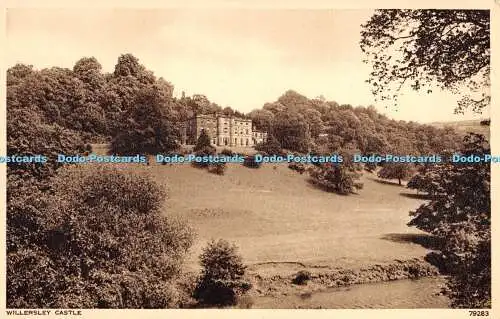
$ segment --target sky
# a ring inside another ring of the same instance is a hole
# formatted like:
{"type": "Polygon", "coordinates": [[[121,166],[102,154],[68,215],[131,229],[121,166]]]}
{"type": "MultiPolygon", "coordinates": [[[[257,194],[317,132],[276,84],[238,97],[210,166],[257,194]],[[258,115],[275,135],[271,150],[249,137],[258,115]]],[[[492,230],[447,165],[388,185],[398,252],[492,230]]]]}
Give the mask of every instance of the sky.
{"type": "Polygon", "coordinates": [[[8,67],[20,63],[31,64],[37,69],[54,66],[72,68],[76,61],[85,56],[94,56],[102,64],[104,71],[112,71],[120,54],[131,53],[147,68],[172,83],[175,88],[174,94],[180,96],[183,90],[187,95],[202,94],[223,107],[228,106],[245,113],[274,101],[287,90],[292,89],[310,98],[322,95],[328,100],[355,106],[373,105],[382,113],[399,120],[426,122],[463,120],[488,117],[488,113],[457,115],[452,114],[456,104],[456,96],[437,90],[430,94],[407,90],[400,100],[397,108],[388,108],[375,101],[366,80],[370,72],[370,66],[363,63],[364,56],[359,47],[361,25],[373,14],[368,10],[209,9],[178,8],[162,9],[114,9],[100,8],[54,9],[15,8],[7,10],[7,45],[6,56],[8,67]]]}

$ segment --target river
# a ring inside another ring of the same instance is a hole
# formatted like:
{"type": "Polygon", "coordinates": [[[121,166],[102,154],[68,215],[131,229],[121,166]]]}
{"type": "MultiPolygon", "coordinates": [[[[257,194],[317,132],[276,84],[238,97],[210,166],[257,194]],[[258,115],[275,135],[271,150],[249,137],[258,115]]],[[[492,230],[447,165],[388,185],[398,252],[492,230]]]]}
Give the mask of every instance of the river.
{"type": "Polygon", "coordinates": [[[323,291],[310,294],[282,296],[278,298],[272,297],[259,297],[254,300],[253,308],[269,309],[314,308],[345,309],[370,308],[383,309],[403,309],[426,308],[447,308],[449,300],[443,295],[439,294],[440,290],[444,283],[443,278],[426,278],[415,280],[403,280],[359,285],[355,285],[339,288],[333,288],[323,291]]]}

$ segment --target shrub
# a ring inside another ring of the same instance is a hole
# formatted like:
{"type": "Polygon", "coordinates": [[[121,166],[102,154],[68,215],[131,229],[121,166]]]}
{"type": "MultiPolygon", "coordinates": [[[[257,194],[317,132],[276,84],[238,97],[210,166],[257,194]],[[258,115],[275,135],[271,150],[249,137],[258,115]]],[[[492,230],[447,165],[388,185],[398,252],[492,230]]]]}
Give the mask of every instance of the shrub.
{"type": "Polygon", "coordinates": [[[484,119],[486,120],[481,120],[480,123],[480,125],[485,126],[489,126],[491,121],[489,120],[491,119],[484,119]]]}
{"type": "Polygon", "coordinates": [[[203,269],[199,282],[194,292],[194,296],[201,305],[222,306],[236,305],[239,296],[240,296],[251,287],[250,283],[244,280],[244,276],[246,267],[243,263],[241,257],[237,252],[237,247],[222,239],[210,242],[203,252],[200,257],[200,262],[203,269]]]}
{"type": "Polygon", "coordinates": [[[255,156],[246,156],[244,160],[243,165],[249,168],[260,168],[262,164],[263,163],[255,161],[255,156]]]}
{"type": "Polygon", "coordinates": [[[367,170],[369,172],[374,172],[377,168],[377,164],[372,162],[367,162],[369,163],[365,163],[365,170],[367,170]]]}
{"type": "Polygon", "coordinates": [[[227,168],[227,167],[225,163],[212,163],[214,164],[210,164],[208,169],[211,173],[219,175],[224,175],[227,168]]]}
{"type": "MultiPolygon", "coordinates": [[[[201,156],[201,157],[206,156],[215,155],[216,153],[216,151],[214,147],[212,146],[208,146],[204,147],[195,152],[196,157],[201,156]]],[[[193,161],[193,165],[197,167],[204,168],[205,168],[209,167],[210,163],[208,162],[202,162],[204,161],[199,162],[193,161]]]]}
{"type": "Polygon", "coordinates": [[[308,282],[311,278],[311,274],[310,272],[305,270],[300,270],[295,276],[293,280],[293,283],[299,285],[303,285],[307,284],[307,280],[308,282]]]}
{"type": "MultiPolygon", "coordinates": [[[[316,150],[314,150],[309,153],[312,156],[327,156],[332,155],[327,152],[320,152],[316,150]]],[[[314,162],[311,163],[311,164],[318,167],[322,164],[316,161],[314,162]]]]}
{"type": "Polygon", "coordinates": [[[301,174],[303,174],[306,170],[306,168],[304,164],[300,163],[290,163],[287,167],[298,172],[301,174]]]}

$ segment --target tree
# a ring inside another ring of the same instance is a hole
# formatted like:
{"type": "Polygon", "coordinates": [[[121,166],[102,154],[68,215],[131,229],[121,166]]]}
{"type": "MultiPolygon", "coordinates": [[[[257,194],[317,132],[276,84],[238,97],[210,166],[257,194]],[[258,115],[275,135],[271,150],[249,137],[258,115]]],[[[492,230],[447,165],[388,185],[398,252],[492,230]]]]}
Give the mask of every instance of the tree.
{"type": "MultiPolygon", "coordinates": [[[[451,298],[453,307],[464,308],[483,308],[491,306],[491,224],[490,163],[480,163],[448,163],[430,166],[424,177],[431,180],[421,185],[420,191],[428,191],[426,185],[430,183],[436,185],[437,194],[428,202],[423,204],[415,211],[411,212],[412,218],[408,226],[414,226],[435,236],[443,243],[440,248],[442,266],[449,271],[450,277],[447,284],[448,294],[451,298]]],[[[482,135],[471,133],[464,138],[464,145],[460,153],[464,156],[483,156],[490,153],[488,143],[482,135]]]]}
{"type": "Polygon", "coordinates": [[[113,139],[111,146],[112,152],[116,154],[124,154],[128,155],[135,154],[154,154],[162,152],[167,152],[176,149],[178,145],[177,141],[179,133],[169,119],[168,114],[168,100],[163,99],[157,90],[151,88],[139,92],[135,98],[134,103],[134,107],[127,112],[123,114],[123,129],[113,139]]]}
{"type": "Polygon", "coordinates": [[[378,133],[374,133],[376,134],[371,134],[367,137],[367,141],[364,149],[364,153],[367,154],[381,154],[385,152],[388,148],[388,143],[386,140],[385,136],[382,135],[378,133]]]}
{"type": "Polygon", "coordinates": [[[446,163],[435,163],[431,164],[424,164],[418,168],[418,173],[413,176],[407,183],[407,188],[417,190],[417,192],[423,192],[429,195],[433,196],[438,195],[442,195],[444,191],[441,186],[441,183],[439,182],[440,176],[440,170],[435,166],[444,165],[449,165],[446,163]]]}
{"type": "MultiPolygon", "coordinates": [[[[73,68],[73,72],[81,81],[89,86],[89,88],[95,91],[101,90],[105,83],[105,79],[103,74],[101,73],[102,67],[95,57],[84,57],[76,62],[73,68]]],[[[98,93],[97,91],[93,93],[98,93]]]]}
{"type": "Polygon", "coordinates": [[[199,151],[205,148],[210,148],[211,146],[211,142],[210,137],[204,128],[202,130],[195,146],[193,150],[195,151],[199,151]]]}
{"type": "Polygon", "coordinates": [[[229,116],[230,117],[234,115],[234,110],[230,107],[228,107],[230,106],[226,107],[222,110],[222,114],[226,116],[229,116]]]}
{"type": "Polygon", "coordinates": [[[414,167],[409,163],[385,163],[382,168],[378,173],[378,177],[385,179],[398,179],[399,185],[402,185],[402,180],[407,180],[414,175],[414,167]]]}
{"type": "Polygon", "coordinates": [[[31,65],[25,65],[19,63],[12,67],[7,70],[7,87],[11,87],[20,84],[24,78],[25,79],[29,74],[30,76],[33,72],[33,66],[31,65]]]}
{"type": "Polygon", "coordinates": [[[309,145],[309,135],[307,123],[302,115],[296,112],[290,111],[282,111],[284,112],[277,113],[274,119],[272,132],[283,148],[293,151],[302,152],[307,152],[309,145]]]}
{"type": "MultiPolygon", "coordinates": [[[[198,157],[203,157],[212,156],[216,155],[216,148],[212,146],[205,146],[200,148],[195,151],[195,156],[198,157]]],[[[210,163],[209,161],[205,161],[201,160],[203,161],[194,161],[192,164],[196,167],[205,168],[209,168],[209,171],[211,166],[213,167],[215,163],[210,163]]],[[[224,166],[223,170],[225,170],[225,165],[222,166],[224,166]]],[[[224,164],[222,163],[216,163],[219,164],[224,164]]]]}
{"type": "Polygon", "coordinates": [[[309,108],[303,112],[306,121],[307,121],[310,134],[312,138],[317,138],[322,131],[323,129],[323,122],[321,118],[321,113],[315,109],[309,108]]]}
{"type": "MultiPolygon", "coordinates": [[[[38,154],[47,156],[47,163],[8,163],[7,172],[10,177],[15,176],[25,183],[31,183],[46,182],[47,179],[53,176],[58,168],[62,166],[62,163],[58,163],[55,158],[59,154],[64,154],[73,155],[80,154],[87,150],[85,145],[80,136],[76,133],[60,126],[56,124],[45,124],[39,114],[32,110],[24,109],[18,109],[8,106],[7,117],[7,151],[8,155],[34,155],[38,154]]],[[[15,184],[8,184],[8,189],[15,194],[15,192],[12,188],[15,184]]]]}
{"type": "MultiPolygon", "coordinates": [[[[191,97],[186,98],[187,103],[194,113],[195,114],[211,114],[222,111],[222,108],[218,105],[209,101],[209,100],[205,95],[199,94],[195,94],[191,97]]],[[[232,113],[236,116],[238,116],[236,112],[232,113]]]]}
{"type": "Polygon", "coordinates": [[[202,267],[202,274],[194,293],[195,298],[203,305],[224,306],[236,304],[238,296],[248,290],[251,286],[244,278],[246,266],[244,265],[241,257],[237,252],[237,247],[225,240],[221,239],[217,241],[212,241],[204,249],[200,257],[200,263],[202,267]]]}
{"type": "Polygon", "coordinates": [[[431,93],[430,85],[435,84],[441,88],[462,95],[456,109],[456,113],[463,113],[465,109],[470,108],[477,113],[490,103],[489,87],[490,83],[490,10],[405,10],[397,9],[395,10],[377,10],[367,23],[362,26],[360,46],[367,57],[366,63],[370,63],[373,68],[368,81],[371,85],[373,94],[382,100],[393,99],[397,103],[398,93],[403,86],[408,85],[415,90],[426,90],[431,93]],[[470,89],[470,93],[463,93],[465,86],[470,89]]]}
{"type": "Polygon", "coordinates": [[[131,76],[135,78],[139,79],[147,72],[144,66],[140,64],[138,58],[129,53],[126,54],[123,54],[119,56],[113,75],[116,77],[124,77],[131,76]]]}
{"type": "Polygon", "coordinates": [[[248,115],[257,129],[267,132],[270,132],[271,130],[272,123],[274,118],[274,114],[270,111],[265,109],[258,109],[251,111],[248,115]]]}
{"type": "Polygon", "coordinates": [[[335,192],[342,195],[347,195],[355,192],[355,191],[363,188],[363,184],[359,182],[361,166],[351,161],[352,155],[357,151],[350,149],[346,149],[339,152],[343,159],[343,162],[339,163],[329,163],[316,165],[310,172],[311,182],[330,192],[335,192]]]}
{"type": "Polygon", "coordinates": [[[7,199],[7,303],[10,308],[158,308],[178,306],[183,296],[176,286],[180,276],[181,261],[192,241],[191,231],[183,225],[165,218],[159,211],[164,199],[163,190],[148,177],[128,173],[111,166],[77,166],[72,168],[54,161],[58,154],[77,155],[89,150],[82,141],[88,121],[103,113],[118,122],[124,112],[137,120],[136,124],[153,123],[152,146],[170,145],[162,138],[172,141],[169,127],[165,127],[164,107],[166,99],[149,95],[147,82],[151,74],[146,72],[137,79],[130,74],[116,78],[101,75],[99,62],[92,58],[83,58],[75,64],[74,70],[54,68],[35,71],[29,66],[18,65],[8,70],[7,109],[7,149],[9,155],[30,155],[41,154],[49,157],[48,163],[32,164],[8,164],[7,199]],[[143,107],[133,109],[134,104],[143,107]]]}
{"type": "Polygon", "coordinates": [[[256,150],[264,152],[269,155],[277,155],[282,154],[282,149],[280,144],[278,140],[272,134],[270,135],[269,135],[266,141],[258,144],[255,148],[256,150]]]}
{"type": "Polygon", "coordinates": [[[292,90],[287,90],[283,95],[279,97],[277,102],[283,105],[288,111],[292,111],[299,112],[308,109],[311,105],[309,99],[305,96],[297,92],[292,90]]]}
{"type": "Polygon", "coordinates": [[[344,195],[350,194],[363,187],[363,185],[356,180],[361,176],[354,170],[341,164],[325,164],[313,169],[310,174],[312,181],[326,190],[331,192],[335,192],[344,195]]]}

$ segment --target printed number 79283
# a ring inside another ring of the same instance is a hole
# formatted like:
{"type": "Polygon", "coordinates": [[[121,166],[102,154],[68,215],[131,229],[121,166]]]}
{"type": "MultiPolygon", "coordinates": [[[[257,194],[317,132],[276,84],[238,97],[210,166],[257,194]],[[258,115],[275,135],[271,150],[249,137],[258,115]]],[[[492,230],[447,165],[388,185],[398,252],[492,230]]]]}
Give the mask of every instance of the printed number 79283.
{"type": "Polygon", "coordinates": [[[469,316],[489,316],[489,312],[487,310],[483,311],[470,310],[469,312],[469,316]]]}

